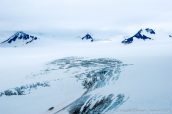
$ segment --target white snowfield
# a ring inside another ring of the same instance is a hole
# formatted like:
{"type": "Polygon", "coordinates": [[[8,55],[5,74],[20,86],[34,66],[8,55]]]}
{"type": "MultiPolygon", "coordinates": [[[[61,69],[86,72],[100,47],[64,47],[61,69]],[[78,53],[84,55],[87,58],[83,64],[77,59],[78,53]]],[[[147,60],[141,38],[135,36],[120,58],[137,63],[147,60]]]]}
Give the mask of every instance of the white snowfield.
{"type": "Polygon", "coordinates": [[[84,41],[77,39],[71,40],[66,42],[66,40],[59,40],[55,38],[41,38],[32,45],[17,47],[0,47],[0,114],[102,114],[168,114],[172,114],[172,82],[171,84],[172,76],[172,38],[169,38],[169,34],[160,31],[156,31],[156,34],[151,37],[155,40],[146,40],[136,39],[132,44],[125,45],[120,42],[125,39],[121,36],[116,36],[102,40],[101,39],[94,42],[84,41]],[[101,82],[94,83],[89,88],[84,81],[91,82],[93,77],[90,76],[97,76],[97,80],[101,82]],[[104,74],[93,74],[103,68],[107,68],[104,74]],[[5,90],[10,90],[14,95],[4,94],[5,90]],[[109,78],[102,81],[98,80],[107,76],[109,76],[109,78]],[[110,105],[106,100],[110,96],[110,105]],[[103,112],[94,112],[95,110],[101,111],[103,112]],[[112,70],[112,74],[108,74],[112,70]],[[99,77],[100,75],[104,77],[99,77]]]}

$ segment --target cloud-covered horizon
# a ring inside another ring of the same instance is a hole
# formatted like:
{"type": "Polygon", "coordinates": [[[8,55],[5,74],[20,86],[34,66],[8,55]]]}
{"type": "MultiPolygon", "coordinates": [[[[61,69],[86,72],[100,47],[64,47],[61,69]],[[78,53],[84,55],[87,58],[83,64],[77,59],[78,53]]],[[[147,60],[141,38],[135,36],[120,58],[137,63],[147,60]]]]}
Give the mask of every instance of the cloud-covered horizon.
{"type": "Polygon", "coordinates": [[[33,0],[1,0],[0,9],[0,30],[46,30],[65,29],[80,30],[84,29],[103,30],[124,29],[138,28],[146,26],[149,27],[166,28],[172,28],[172,6],[171,8],[172,1],[170,0],[111,0],[33,0]]]}

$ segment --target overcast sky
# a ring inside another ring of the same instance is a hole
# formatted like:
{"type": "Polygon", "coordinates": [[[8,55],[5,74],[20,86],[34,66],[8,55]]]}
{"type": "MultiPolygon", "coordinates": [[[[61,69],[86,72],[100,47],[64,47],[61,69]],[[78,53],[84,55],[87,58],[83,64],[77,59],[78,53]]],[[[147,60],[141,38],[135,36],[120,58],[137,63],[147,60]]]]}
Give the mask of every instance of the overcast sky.
{"type": "Polygon", "coordinates": [[[105,30],[138,28],[146,26],[149,27],[167,27],[172,29],[172,0],[0,0],[0,30],[44,30],[67,29],[72,29],[77,30],[86,29],[105,30]]]}

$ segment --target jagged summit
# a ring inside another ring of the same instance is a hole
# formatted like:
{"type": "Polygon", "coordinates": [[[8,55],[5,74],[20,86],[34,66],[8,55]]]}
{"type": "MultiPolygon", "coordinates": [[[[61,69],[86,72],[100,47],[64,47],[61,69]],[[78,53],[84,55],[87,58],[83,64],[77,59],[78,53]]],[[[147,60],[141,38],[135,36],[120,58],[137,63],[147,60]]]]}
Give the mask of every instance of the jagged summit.
{"type": "Polygon", "coordinates": [[[17,32],[9,38],[6,40],[0,43],[0,45],[9,46],[19,46],[28,44],[34,41],[35,40],[37,40],[37,37],[33,36],[23,32],[24,31],[19,31],[17,32]]]}
{"type": "Polygon", "coordinates": [[[152,35],[156,34],[154,30],[149,28],[145,28],[147,29],[141,29],[133,36],[122,41],[122,43],[127,44],[129,44],[133,42],[134,40],[134,38],[146,40],[149,39],[151,40],[152,38],[149,36],[152,35]]]}
{"type": "Polygon", "coordinates": [[[87,40],[91,40],[92,43],[94,40],[90,34],[88,32],[83,38],[82,36],[82,40],[86,39],[87,40]]]}
{"type": "Polygon", "coordinates": [[[144,29],[147,30],[145,31],[151,34],[155,34],[155,31],[152,29],[148,28],[144,29]]]}

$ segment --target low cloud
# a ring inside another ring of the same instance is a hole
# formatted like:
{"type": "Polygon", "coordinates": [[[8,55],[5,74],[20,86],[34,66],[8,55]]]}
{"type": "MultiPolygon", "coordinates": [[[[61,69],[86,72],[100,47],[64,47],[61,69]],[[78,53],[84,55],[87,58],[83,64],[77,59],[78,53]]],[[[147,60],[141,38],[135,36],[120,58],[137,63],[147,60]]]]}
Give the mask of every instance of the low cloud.
{"type": "Polygon", "coordinates": [[[139,28],[145,25],[149,25],[155,27],[161,27],[165,28],[164,25],[168,25],[172,27],[171,19],[172,17],[172,6],[171,8],[172,0],[138,0],[100,0],[58,0],[34,0],[36,1],[30,0],[1,0],[0,9],[0,30],[48,30],[63,29],[82,30],[86,29],[103,30],[124,29],[131,28],[135,27],[135,26],[139,28]],[[159,26],[156,25],[159,23],[159,26]]]}

